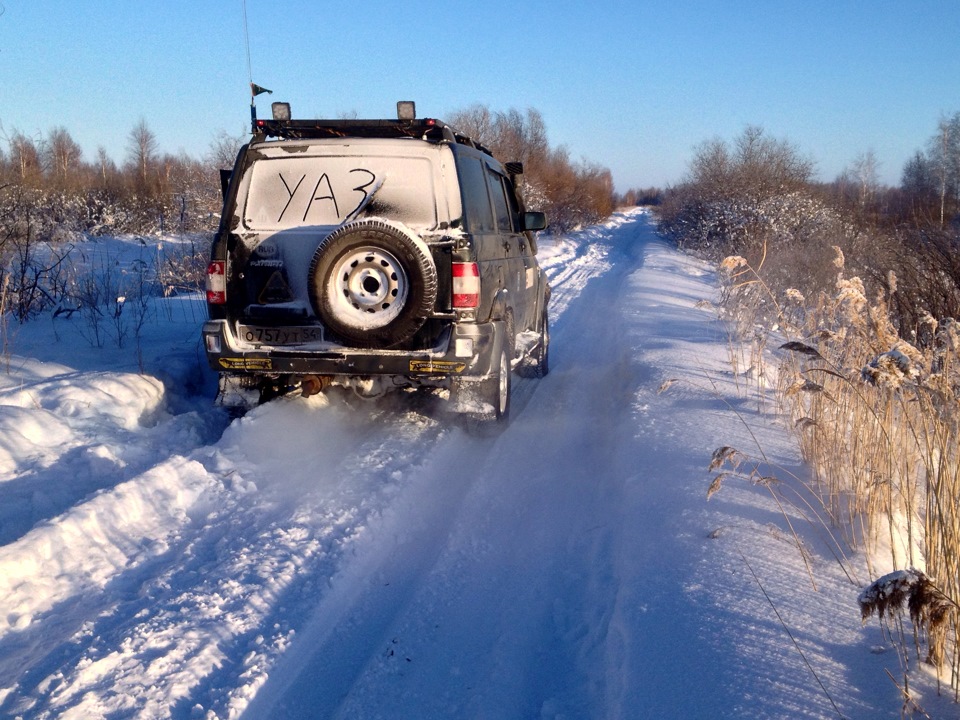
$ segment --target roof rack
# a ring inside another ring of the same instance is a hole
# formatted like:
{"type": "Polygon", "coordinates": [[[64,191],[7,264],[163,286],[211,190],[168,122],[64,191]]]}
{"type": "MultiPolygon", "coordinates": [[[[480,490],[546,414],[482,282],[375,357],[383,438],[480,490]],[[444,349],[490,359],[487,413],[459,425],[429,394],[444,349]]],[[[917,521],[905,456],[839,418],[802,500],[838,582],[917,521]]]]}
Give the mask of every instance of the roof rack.
{"type": "Polygon", "coordinates": [[[424,119],[406,120],[380,119],[370,120],[343,119],[289,120],[257,119],[254,124],[254,135],[264,139],[271,137],[282,139],[304,139],[354,137],[373,138],[387,138],[412,137],[434,142],[449,142],[467,145],[491,155],[489,150],[440,120],[429,118],[424,119]]]}

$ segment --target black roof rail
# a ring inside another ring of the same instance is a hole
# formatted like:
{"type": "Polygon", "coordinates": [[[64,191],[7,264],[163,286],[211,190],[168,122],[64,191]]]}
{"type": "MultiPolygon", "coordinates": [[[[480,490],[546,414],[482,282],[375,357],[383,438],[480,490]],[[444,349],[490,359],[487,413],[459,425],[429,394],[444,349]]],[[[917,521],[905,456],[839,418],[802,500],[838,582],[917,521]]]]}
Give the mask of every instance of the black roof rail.
{"type": "Polygon", "coordinates": [[[467,145],[491,155],[488,149],[438,119],[425,118],[413,120],[380,119],[370,120],[345,119],[285,120],[262,119],[254,121],[255,135],[263,139],[270,137],[281,139],[303,139],[348,137],[381,138],[413,137],[435,142],[449,142],[467,145]]]}

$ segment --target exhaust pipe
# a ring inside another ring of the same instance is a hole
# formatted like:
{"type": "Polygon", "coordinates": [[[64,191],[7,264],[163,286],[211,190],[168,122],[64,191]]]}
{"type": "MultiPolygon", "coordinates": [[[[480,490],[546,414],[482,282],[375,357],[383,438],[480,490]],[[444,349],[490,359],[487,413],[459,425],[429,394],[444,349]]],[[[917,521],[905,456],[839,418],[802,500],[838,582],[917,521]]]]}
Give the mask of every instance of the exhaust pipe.
{"type": "Polygon", "coordinates": [[[320,393],[324,391],[332,385],[333,378],[331,376],[303,375],[300,382],[302,397],[309,397],[320,393]]]}

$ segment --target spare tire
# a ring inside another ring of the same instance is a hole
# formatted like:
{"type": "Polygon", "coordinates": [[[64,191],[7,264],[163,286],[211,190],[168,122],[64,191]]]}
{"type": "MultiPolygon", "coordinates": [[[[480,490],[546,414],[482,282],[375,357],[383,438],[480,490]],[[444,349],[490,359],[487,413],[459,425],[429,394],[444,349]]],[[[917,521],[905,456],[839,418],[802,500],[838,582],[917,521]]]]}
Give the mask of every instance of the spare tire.
{"type": "Polygon", "coordinates": [[[433,310],[437,294],[437,273],[429,249],[423,241],[402,227],[375,220],[364,220],[342,226],[325,238],[315,252],[309,270],[308,285],[311,304],[316,315],[331,332],[344,341],[362,347],[390,347],[410,339],[422,326],[433,310]]]}

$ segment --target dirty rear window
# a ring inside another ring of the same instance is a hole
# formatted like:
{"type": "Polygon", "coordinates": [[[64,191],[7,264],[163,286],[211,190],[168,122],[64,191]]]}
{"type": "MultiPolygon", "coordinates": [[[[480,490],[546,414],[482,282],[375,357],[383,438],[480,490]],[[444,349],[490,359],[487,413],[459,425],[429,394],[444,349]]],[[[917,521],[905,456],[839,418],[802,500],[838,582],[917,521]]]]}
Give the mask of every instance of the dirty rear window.
{"type": "Polygon", "coordinates": [[[379,217],[396,220],[411,226],[435,228],[437,220],[431,160],[423,157],[399,157],[286,155],[260,158],[252,165],[244,213],[244,225],[253,230],[278,230],[305,225],[332,226],[361,217],[379,217]]]}

